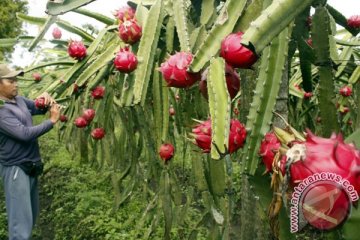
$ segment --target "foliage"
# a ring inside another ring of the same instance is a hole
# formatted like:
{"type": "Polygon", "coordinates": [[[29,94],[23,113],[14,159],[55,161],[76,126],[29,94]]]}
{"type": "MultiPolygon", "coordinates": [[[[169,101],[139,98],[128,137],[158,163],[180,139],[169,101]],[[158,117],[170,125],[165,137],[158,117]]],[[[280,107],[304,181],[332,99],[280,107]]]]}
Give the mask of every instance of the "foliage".
{"type": "MultiPolygon", "coordinates": [[[[23,32],[22,25],[22,21],[21,21],[16,17],[16,13],[19,12],[26,14],[27,12],[27,2],[22,0],[2,0],[0,3],[0,39],[3,38],[13,38],[18,36],[23,32]]],[[[12,50],[9,48],[0,48],[0,61],[4,59],[4,54],[12,50]]]]}

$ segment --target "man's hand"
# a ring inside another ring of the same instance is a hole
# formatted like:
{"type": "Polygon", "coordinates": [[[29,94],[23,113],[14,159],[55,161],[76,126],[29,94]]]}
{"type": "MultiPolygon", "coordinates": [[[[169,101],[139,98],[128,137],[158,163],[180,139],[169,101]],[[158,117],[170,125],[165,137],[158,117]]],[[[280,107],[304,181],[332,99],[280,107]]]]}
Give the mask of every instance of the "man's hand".
{"type": "Polygon", "coordinates": [[[59,120],[60,114],[60,106],[56,103],[52,105],[50,109],[50,121],[54,124],[59,120]]]}
{"type": "Polygon", "coordinates": [[[50,93],[45,92],[43,93],[36,98],[44,98],[45,102],[44,101],[45,106],[53,106],[51,105],[56,104],[56,101],[48,94],[50,93]]]}

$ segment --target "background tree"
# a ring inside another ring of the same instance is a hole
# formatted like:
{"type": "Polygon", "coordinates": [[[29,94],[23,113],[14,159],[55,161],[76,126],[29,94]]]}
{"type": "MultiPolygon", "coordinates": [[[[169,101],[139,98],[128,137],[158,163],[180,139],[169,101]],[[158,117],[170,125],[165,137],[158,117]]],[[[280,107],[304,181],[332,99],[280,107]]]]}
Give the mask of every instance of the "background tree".
{"type": "MultiPolygon", "coordinates": [[[[27,8],[27,2],[20,0],[2,0],[0,3],[0,38],[2,39],[13,38],[18,36],[24,31],[22,28],[22,22],[16,17],[16,13],[19,12],[23,13],[27,13],[28,9],[27,8]]],[[[0,47],[0,61],[3,61],[5,57],[5,54],[10,52],[13,49],[9,47],[0,47]]]]}

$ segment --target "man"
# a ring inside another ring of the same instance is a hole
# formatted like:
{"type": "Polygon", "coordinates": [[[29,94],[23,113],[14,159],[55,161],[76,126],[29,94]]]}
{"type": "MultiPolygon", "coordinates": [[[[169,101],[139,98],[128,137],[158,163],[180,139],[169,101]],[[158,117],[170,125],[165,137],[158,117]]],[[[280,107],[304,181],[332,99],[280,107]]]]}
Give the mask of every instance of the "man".
{"type": "Polygon", "coordinates": [[[32,115],[40,114],[44,114],[46,110],[37,109],[33,101],[18,95],[18,87],[16,77],[24,73],[21,71],[12,71],[4,64],[0,64],[0,172],[3,182],[5,194],[8,222],[9,240],[27,240],[31,238],[32,229],[39,212],[37,177],[42,171],[42,165],[37,138],[52,129],[53,125],[58,121],[60,114],[60,107],[48,93],[44,93],[39,96],[45,99],[45,103],[50,109],[50,117],[39,125],[33,126],[32,121],[32,115]]]}

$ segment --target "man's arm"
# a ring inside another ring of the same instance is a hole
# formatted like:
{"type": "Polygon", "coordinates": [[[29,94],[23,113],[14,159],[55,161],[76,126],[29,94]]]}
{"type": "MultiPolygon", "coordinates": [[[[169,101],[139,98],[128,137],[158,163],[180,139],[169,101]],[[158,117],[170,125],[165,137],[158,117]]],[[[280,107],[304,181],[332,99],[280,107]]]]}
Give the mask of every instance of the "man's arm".
{"type": "Polygon", "coordinates": [[[53,122],[50,120],[46,120],[40,124],[35,126],[28,127],[23,125],[15,116],[9,113],[7,116],[0,116],[0,132],[8,136],[17,140],[24,141],[29,141],[35,139],[40,136],[49,131],[53,126],[53,122]]]}

